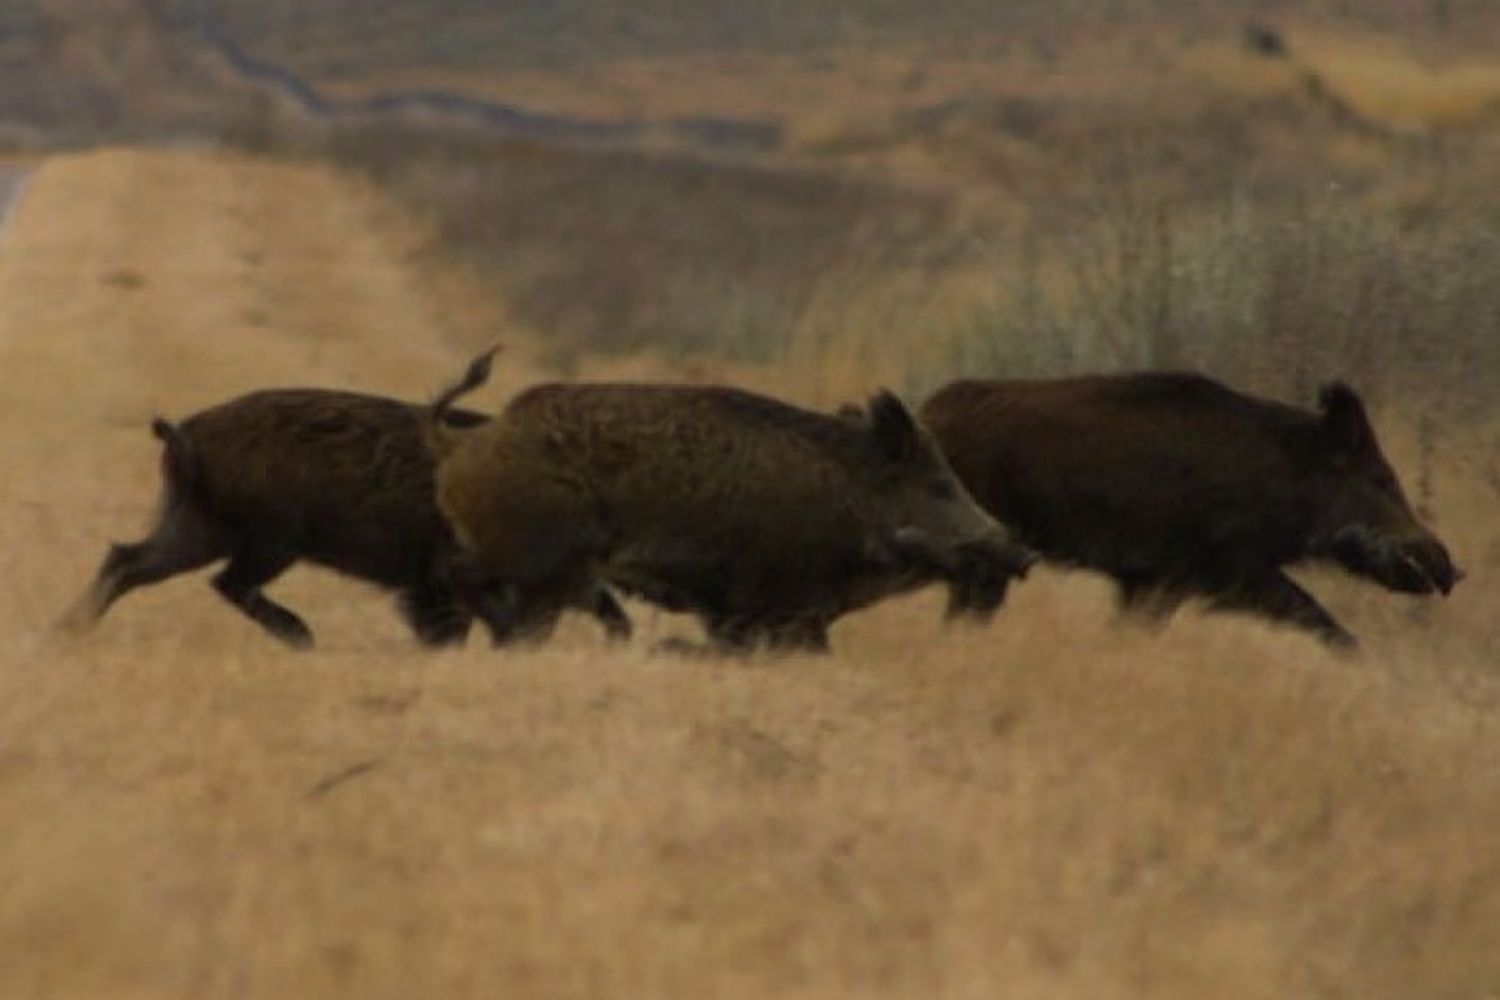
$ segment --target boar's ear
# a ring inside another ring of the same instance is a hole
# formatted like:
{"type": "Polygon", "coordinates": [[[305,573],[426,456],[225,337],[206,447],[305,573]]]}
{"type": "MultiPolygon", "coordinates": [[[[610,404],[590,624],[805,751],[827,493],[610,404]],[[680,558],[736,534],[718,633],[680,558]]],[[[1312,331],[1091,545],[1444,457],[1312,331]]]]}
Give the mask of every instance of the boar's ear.
{"type": "Polygon", "coordinates": [[[867,407],[865,416],[870,433],[882,454],[895,461],[902,461],[912,456],[921,447],[915,419],[902,401],[888,390],[882,389],[872,397],[867,407]]]}
{"type": "Polygon", "coordinates": [[[1344,382],[1332,382],[1323,386],[1320,391],[1319,398],[1323,413],[1323,423],[1328,439],[1339,448],[1349,452],[1364,452],[1374,447],[1374,433],[1361,400],[1355,391],[1344,382]]]}

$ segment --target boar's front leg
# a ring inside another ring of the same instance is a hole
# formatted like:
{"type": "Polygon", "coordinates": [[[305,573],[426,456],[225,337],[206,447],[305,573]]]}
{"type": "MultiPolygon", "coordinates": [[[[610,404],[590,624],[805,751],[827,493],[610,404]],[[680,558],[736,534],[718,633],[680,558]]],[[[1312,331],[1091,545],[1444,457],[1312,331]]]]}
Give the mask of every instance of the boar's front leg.
{"type": "Polygon", "coordinates": [[[948,620],[967,620],[982,624],[987,623],[992,619],[1003,603],[1006,589],[1003,585],[999,588],[987,587],[968,581],[950,583],[948,587],[949,598],[945,615],[948,620]]]}
{"type": "Polygon", "coordinates": [[[1003,545],[977,544],[959,548],[955,565],[942,574],[947,577],[949,598],[946,617],[950,621],[964,619],[981,624],[988,623],[1003,604],[1012,580],[1025,578],[1040,556],[1016,543],[1003,545]]]}
{"type": "Polygon", "coordinates": [[[1009,588],[1010,577],[952,581],[948,585],[948,601],[944,619],[951,621],[963,621],[983,625],[992,621],[1004,602],[1009,588]]]}
{"type": "Polygon", "coordinates": [[[1217,609],[1251,611],[1314,633],[1331,646],[1340,649],[1352,649],[1357,641],[1314,597],[1279,570],[1272,570],[1245,579],[1225,588],[1210,590],[1211,606],[1217,609]]]}
{"type": "Polygon", "coordinates": [[[260,589],[274,579],[295,561],[295,556],[282,550],[269,548],[235,550],[226,568],[213,578],[213,586],[227,600],[276,637],[294,648],[303,649],[313,646],[313,634],[306,624],[293,612],[266,597],[260,589]]]}
{"type": "Polygon", "coordinates": [[[605,630],[607,638],[612,642],[626,641],[631,637],[633,629],[628,615],[605,585],[594,579],[592,571],[584,571],[561,579],[518,586],[514,590],[515,599],[514,638],[531,642],[540,642],[550,636],[562,611],[572,609],[593,615],[605,630]]]}

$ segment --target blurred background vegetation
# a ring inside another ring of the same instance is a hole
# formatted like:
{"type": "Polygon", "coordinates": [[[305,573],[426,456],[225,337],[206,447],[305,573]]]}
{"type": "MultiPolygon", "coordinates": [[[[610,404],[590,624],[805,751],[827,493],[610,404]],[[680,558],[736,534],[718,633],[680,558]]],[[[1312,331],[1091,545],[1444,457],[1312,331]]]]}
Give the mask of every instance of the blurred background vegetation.
{"type": "Polygon", "coordinates": [[[1500,9],[1482,0],[1291,0],[1208,4],[1191,0],[1051,0],[807,3],[406,0],[11,0],[0,6],[4,140],[17,149],[125,140],[217,142],[256,156],[325,158],[372,179],[431,226],[431,253],[493,291],[497,316],[544,341],[559,371],[584,351],[651,351],[822,369],[828,393],[878,378],[918,392],[959,371],[1021,375],[1148,367],[1198,367],[1252,389],[1302,396],[1328,377],[1350,378],[1372,395],[1420,396],[1444,416],[1486,411],[1500,388],[1500,149],[1500,9]]]}

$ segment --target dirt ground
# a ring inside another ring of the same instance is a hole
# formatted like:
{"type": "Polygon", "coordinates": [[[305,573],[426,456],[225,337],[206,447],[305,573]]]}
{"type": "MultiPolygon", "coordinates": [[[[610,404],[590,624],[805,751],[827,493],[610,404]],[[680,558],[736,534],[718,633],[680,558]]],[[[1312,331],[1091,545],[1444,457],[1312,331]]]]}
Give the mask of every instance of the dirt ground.
{"type": "MultiPolygon", "coordinates": [[[[641,636],[627,651],[607,651],[592,622],[573,622],[543,651],[419,653],[382,595],[312,569],[296,569],[273,589],[318,631],[316,653],[284,653],[192,576],[129,597],[85,640],[60,639],[49,626],[86,581],[109,539],[133,535],[151,511],[158,451],[145,426],[262,385],[328,384],[423,398],[493,338],[510,344],[485,406],[534,377],[526,344],[430,265],[419,230],[358,184],[317,166],[268,165],[186,150],[54,157],[35,175],[0,244],[0,510],[6,570],[0,592],[0,997],[681,997],[1478,998],[1500,996],[1500,585],[1498,500],[1469,453],[1444,454],[1433,499],[1441,528],[1472,575],[1446,603],[1409,600],[1323,574],[1309,579],[1366,642],[1362,656],[1336,659],[1309,640],[1245,620],[1188,613],[1162,632],[1120,625],[1099,580],[1039,570],[990,629],[944,632],[936,594],[893,603],[841,622],[830,659],[704,663],[649,655],[650,643],[691,626],[635,606],[641,636]]],[[[1398,467],[1413,454],[1398,425],[1387,430],[1398,467]]],[[[658,371],[617,361],[596,370],[658,371]]]]}

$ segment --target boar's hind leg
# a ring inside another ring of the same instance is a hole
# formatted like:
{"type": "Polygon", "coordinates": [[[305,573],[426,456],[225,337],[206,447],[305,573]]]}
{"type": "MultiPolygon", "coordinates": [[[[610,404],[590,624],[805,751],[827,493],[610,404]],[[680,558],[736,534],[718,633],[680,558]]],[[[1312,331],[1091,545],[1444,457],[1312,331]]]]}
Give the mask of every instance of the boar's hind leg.
{"type": "Polygon", "coordinates": [[[539,590],[502,585],[470,588],[464,598],[490,631],[493,644],[499,646],[514,642],[541,642],[550,636],[562,611],[569,607],[592,614],[603,625],[609,641],[625,641],[631,637],[634,625],[612,594],[602,588],[586,598],[577,598],[567,591],[539,590]]]}
{"type": "Polygon", "coordinates": [[[550,637],[563,611],[571,609],[590,614],[601,624],[610,642],[626,641],[632,636],[633,628],[630,619],[613,595],[605,588],[590,581],[563,580],[516,585],[512,589],[508,626],[500,631],[491,626],[498,644],[511,641],[539,643],[550,637]]]}
{"type": "Polygon", "coordinates": [[[1218,609],[1252,611],[1314,633],[1330,645],[1339,648],[1352,648],[1356,643],[1355,638],[1341,625],[1305,590],[1280,571],[1272,571],[1229,588],[1214,591],[1211,596],[1212,606],[1218,609]]]}
{"type": "Polygon", "coordinates": [[[309,628],[296,614],[266,597],[260,589],[274,579],[295,561],[295,556],[281,550],[266,548],[240,550],[232,554],[230,562],[212,581],[214,588],[226,599],[276,637],[294,648],[309,648],[313,643],[313,636],[309,628]]]}
{"type": "Polygon", "coordinates": [[[570,582],[548,581],[523,585],[508,581],[488,571],[469,554],[461,554],[450,562],[448,574],[460,598],[485,625],[496,647],[518,642],[540,642],[550,636],[563,610],[572,607],[591,612],[603,622],[610,636],[629,635],[630,625],[628,618],[611,595],[601,587],[595,590],[570,582]]]}
{"type": "Polygon", "coordinates": [[[490,575],[470,553],[457,553],[449,560],[445,569],[446,575],[460,601],[483,622],[490,634],[493,645],[499,646],[507,642],[513,632],[514,610],[513,588],[490,575]]]}
{"type": "Polygon", "coordinates": [[[511,629],[506,639],[538,644],[550,637],[563,610],[574,608],[594,614],[604,626],[610,639],[628,638],[631,628],[628,618],[613,597],[601,587],[596,587],[589,581],[563,578],[515,586],[511,629]]]}
{"type": "Polygon", "coordinates": [[[137,587],[156,583],[176,575],[198,569],[226,555],[227,551],[213,532],[184,518],[169,516],[164,518],[151,535],[142,542],[112,545],[88,590],[63,617],[59,627],[76,632],[83,631],[95,624],[116,600],[137,587]]]}
{"type": "Polygon", "coordinates": [[[467,636],[472,617],[451,589],[437,582],[427,582],[402,591],[399,602],[403,616],[420,641],[427,646],[461,645],[467,636]]]}

